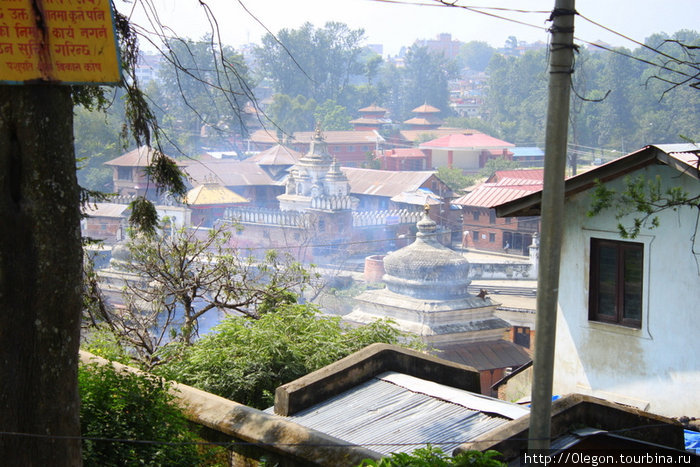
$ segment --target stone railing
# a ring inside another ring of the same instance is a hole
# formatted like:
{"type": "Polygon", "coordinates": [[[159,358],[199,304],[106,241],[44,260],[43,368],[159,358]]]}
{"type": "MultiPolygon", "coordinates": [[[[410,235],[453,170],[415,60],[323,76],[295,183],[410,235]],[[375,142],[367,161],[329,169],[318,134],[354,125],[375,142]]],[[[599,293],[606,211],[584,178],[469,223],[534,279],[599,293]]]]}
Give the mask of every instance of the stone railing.
{"type": "Polygon", "coordinates": [[[312,198],[310,206],[312,209],[327,210],[347,210],[353,208],[353,203],[357,204],[357,199],[350,196],[339,196],[328,196],[312,198]]]}
{"type": "Polygon", "coordinates": [[[308,224],[308,214],[292,211],[283,211],[272,209],[235,207],[237,208],[227,208],[224,212],[224,219],[228,221],[233,221],[243,223],[249,223],[281,226],[302,227],[308,224]]]}
{"type": "Polygon", "coordinates": [[[353,227],[373,226],[399,224],[415,224],[422,218],[422,211],[408,211],[410,210],[402,210],[365,211],[353,213],[353,227]]]}

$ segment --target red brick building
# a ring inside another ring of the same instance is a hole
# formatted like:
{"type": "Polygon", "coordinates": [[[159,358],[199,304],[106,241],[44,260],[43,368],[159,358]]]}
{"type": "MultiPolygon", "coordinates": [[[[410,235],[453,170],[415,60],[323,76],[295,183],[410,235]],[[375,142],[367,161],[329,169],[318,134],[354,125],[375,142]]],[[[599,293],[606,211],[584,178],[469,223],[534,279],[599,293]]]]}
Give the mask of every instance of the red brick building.
{"type": "Polygon", "coordinates": [[[525,255],[529,255],[529,247],[532,242],[532,236],[539,231],[540,217],[515,217],[498,218],[493,207],[502,203],[516,199],[542,189],[543,169],[530,169],[528,170],[513,170],[497,172],[484,183],[471,192],[453,201],[454,205],[462,206],[462,245],[466,248],[525,255]]]}

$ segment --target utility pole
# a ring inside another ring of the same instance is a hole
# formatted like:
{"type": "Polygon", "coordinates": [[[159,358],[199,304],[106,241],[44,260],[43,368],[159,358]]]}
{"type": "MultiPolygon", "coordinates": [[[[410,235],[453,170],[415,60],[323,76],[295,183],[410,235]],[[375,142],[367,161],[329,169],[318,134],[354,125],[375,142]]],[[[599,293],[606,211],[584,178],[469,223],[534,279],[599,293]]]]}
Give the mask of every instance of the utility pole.
{"type": "Polygon", "coordinates": [[[541,207],[541,222],[540,263],[538,279],[536,330],[528,450],[546,449],[550,447],[551,404],[555,343],[563,212],[564,208],[564,185],[566,161],[570,90],[574,48],[573,41],[575,6],[575,0],[557,0],[550,19],[554,22],[551,28],[548,107],[546,129],[544,178],[541,207]]]}

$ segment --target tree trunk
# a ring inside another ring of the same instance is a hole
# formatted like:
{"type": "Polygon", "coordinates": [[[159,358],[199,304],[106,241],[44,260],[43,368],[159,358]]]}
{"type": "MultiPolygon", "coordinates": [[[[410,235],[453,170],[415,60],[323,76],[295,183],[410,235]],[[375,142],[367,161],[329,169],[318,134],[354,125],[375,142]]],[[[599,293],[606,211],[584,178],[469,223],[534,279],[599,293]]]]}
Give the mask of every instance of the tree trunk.
{"type": "Polygon", "coordinates": [[[0,433],[0,457],[4,465],[31,466],[81,466],[77,370],[80,330],[82,253],[80,235],[79,197],[73,146],[73,108],[69,88],[65,86],[41,85],[0,86],[0,433]]]}

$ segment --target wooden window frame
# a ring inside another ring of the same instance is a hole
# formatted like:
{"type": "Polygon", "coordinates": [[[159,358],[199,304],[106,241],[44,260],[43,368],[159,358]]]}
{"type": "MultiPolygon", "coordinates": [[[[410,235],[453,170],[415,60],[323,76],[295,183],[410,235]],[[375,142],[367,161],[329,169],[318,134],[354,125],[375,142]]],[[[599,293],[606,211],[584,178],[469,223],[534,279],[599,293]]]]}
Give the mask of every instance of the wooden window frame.
{"type": "Polygon", "coordinates": [[[643,302],[644,288],[643,284],[644,270],[644,243],[639,243],[597,238],[590,238],[590,245],[589,303],[589,320],[591,321],[614,324],[640,329],[643,313],[643,302]],[[598,308],[600,288],[600,250],[601,246],[614,247],[616,252],[615,286],[614,290],[615,314],[612,316],[600,313],[598,308]],[[641,269],[642,283],[640,287],[638,300],[640,304],[639,319],[624,317],[625,283],[625,251],[635,251],[641,253],[641,269]]]}

